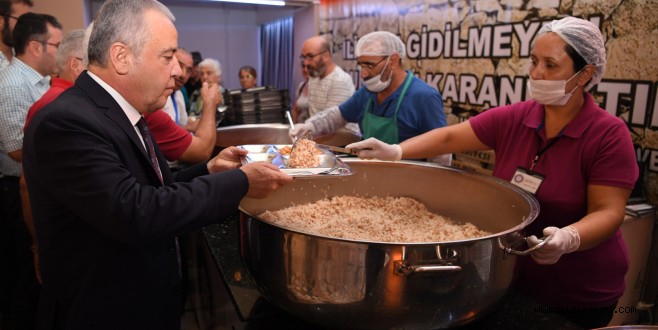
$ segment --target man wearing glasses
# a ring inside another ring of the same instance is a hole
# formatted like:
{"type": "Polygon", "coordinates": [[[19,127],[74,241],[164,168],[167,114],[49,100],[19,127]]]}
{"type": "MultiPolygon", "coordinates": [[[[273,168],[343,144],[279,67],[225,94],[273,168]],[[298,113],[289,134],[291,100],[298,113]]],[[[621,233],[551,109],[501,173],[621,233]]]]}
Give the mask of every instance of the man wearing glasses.
{"type": "MultiPolygon", "coordinates": [[[[293,137],[306,130],[312,131],[315,136],[330,134],[347,123],[358,123],[364,139],[373,137],[391,144],[396,144],[420,134],[446,125],[446,118],[440,93],[402,67],[402,59],[405,55],[405,45],[395,34],[383,31],[376,31],[363,36],[358,40],[355,51],[364,85],[346,101],[338,106],[334,106],[314,115],[304,123],[296,125],[290,133],[293,137]]],[[[440,155],[430,161],[443,165],[450,165],[451,155],[440,155]]]]}
{"type": "Polygon", "coordinates": [[[12,48],[13,46],[11,35],[16,22],[21,15],[31,11],[33,4],[32,0],[0,0],[0,38],[1,36],[0,45],[0,71],[6,69],[14,56],[12,48]]]}
{"type": "Polygon", "coordinates": [[[27,328],[33,328],[39,291],[39,286],[36,279],[32,257],[30,236],[22,218],[19,188],[19,178],[21,171],[23,140],[23,128],[28,108],[48,90],[50,83],[50,76],[56,72],[55,60],[58,48],[63,37],[61,24],[53,16],[42,14],[26,13],[18,19],[13,31],[12,37],[15,55],[7,69],[0,73],[0,89],[2,93],[0,100],[0,245],[0,312],[2,316],[2,329],[17,329],[19,325],[27,328]]]}
{"type": "MultiPolygon", "coordinates": [[[[309,75],[308,89],[309,113],[312,116],[326,109],[337,106],[347,100],[355,91],[354,84],[350,75],[343,70],[332,61],[329,43],[323,36],[315,36],[306,40],[302,46],[300,59],[302,63],[306,68],[309,75]]],[[[348,124],[347,128],[359,135],[358,125],[348,124]]]]}

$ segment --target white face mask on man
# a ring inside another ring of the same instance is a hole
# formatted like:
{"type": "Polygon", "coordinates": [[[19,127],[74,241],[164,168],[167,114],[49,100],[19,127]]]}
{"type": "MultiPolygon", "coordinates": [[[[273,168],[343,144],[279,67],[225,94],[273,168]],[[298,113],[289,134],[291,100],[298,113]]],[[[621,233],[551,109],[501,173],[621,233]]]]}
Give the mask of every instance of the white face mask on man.
{"type": "Polygon", "coordinates": [[[388,79],[385,81],[381,81],[381,76],[385,70],[390,60],[390,55],[387,59],[383,69],[379,74],[375,76],[363,81],[364,84],[367,90],[374,93],[378,93],[382,91],[387,88],[390,84],[392,80],[392,71],[389,75],[388,79]]]}
{"type": "Polygon", "coordinates": [[[578,88],[577,84],[570,93],[565,93],[566,86],[567,82],[577,76],[582,70],[582,69],[567,80],[536,80],[529,78],[527,85],[530,97],[539,103],[545,105],[552,105],[561,106],[565,105],[572,95],[572,93],[578,88]]]}

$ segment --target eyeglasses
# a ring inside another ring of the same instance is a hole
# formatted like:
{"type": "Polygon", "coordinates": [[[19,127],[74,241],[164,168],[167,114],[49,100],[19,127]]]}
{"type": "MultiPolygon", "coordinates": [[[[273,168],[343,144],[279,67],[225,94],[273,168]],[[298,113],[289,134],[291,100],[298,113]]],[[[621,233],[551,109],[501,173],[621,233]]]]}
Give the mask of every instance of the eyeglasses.
{"type": "Polygon", "coordinates": [[[11,15],[5,14],[1,15],[8,18],[11,18],[17,20],[18,20],[18,17],[13,16],[11,15]]]}
{"type": "Polygon", "coordinates": [[[304,54],[300,55],[299,59],[303,61],[306,60],[311,60],[316,57],[324,53],[329,52],[326,50],[323,51],[316,54],[304,54]]]}
{"type": "Polygon", "coordinates": [[[59,41],[58,43],[53,43],[45,41],[36,40],[34,41],[40,42],[45,48],[47,44],[48,45],[55,47],[57,50],[60,45],[59,41]]]}
{"type": "Polygon", "coordinates": [[[357,66],[358,66],[362,69],[366,69],[371,70],[378,66],[380,63],[389,58],[390,57],[385,57],[376,63],[364,62],[357,62],[357,66]]]}

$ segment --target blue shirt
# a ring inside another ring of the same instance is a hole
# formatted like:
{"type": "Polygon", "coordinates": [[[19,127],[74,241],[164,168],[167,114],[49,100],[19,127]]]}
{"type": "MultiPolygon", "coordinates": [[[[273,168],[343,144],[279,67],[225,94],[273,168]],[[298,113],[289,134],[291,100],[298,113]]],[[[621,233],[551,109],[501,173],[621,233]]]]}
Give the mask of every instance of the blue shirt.
{"type": "MultiPolygon", "coordinates": [[[[413,77],[400,106],[397,116],[398,133],[400,142],[424,133],[433,129],[446,126],[446,117],[441,96],[438,91],[416,77],[413,77]]],[[[362,87],[343,103],[339,107],[342,117],[347,121],[361,124],[368,98],[372,99],[370,112],[376,116],[392,118],[403,87],[402,84],[397,90],[386,98],[382,104],[378,104],[376,94],[362,87]]]]}
{"type": "Polygon", "coordinates": [[[0,89],[3,94],[0,98],[0,177],[5,176],[12,176],[19,177],[21,170],[21,164],[10,157],[7,153],[22,149],[23,139],[23,129],[28,111],[32,104],[36,101],[49,89],[50,77],[42,75],[32,68],[17,58],[14,58],[8,68],[0,73],[0,89]]]}

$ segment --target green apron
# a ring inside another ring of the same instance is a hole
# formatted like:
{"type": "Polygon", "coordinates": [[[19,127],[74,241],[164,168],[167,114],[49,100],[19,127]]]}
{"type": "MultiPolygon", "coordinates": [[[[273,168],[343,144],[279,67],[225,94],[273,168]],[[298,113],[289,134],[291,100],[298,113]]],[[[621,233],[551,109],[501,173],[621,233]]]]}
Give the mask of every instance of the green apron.
{"type": "Polygon", "coordinates": [[[397,103],[394,114],[392,118],[378,116],[370,112],[372,105],[372,98],[369,97],[364,110],[364,116],[361,123],[361,127],[364,139],[374,137],[388,144],[395,144],[399,143],[399,139],[397,123],[397,114],[402,101],[411,82],[413,77],[412,73],[408,73],[408,75],[403,86],[403,88],[397,103]]]}

